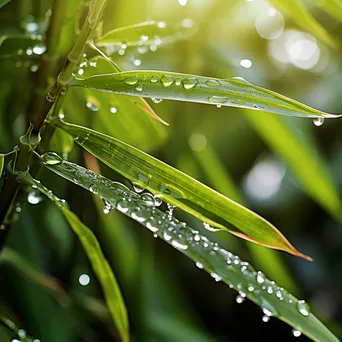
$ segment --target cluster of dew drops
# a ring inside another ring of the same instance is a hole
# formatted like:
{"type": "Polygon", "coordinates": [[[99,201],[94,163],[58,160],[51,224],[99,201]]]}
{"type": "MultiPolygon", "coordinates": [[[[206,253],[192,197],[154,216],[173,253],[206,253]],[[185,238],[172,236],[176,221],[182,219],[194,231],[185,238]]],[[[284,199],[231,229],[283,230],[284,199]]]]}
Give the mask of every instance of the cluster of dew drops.
{"type": "MultiPolygon", "coordinates": [[[[33,342],[42,342],[38,339],[33,339],[29,337],[24,329],[20,329],[17,331],[17,335],[13,340],[12,338],[12,342],[21,342],[25,341],[29,338],[33,342]]],[[[15,325],[12,321],[8,320],[5,323],[6,325],[12,329],[15,329],[15,325]]]]}
{"type": "MultiPolygon", "coordinates": [[[[167,204],[167,213],[156,212],[155,207],[159,207],[162,203],[158,195],[154,196],[148,192],[144,192],[144,188],[133,183],[133,188],[140,198],[145,203],[146,207],[142,207],[139,200],[135,201],[133,197],[121,198],[116,204],[116,208],[121,212],[129,216],[136,221],[143,224],[153,232],[155,239],[160,228],[162,231],[162,238],[181,251],[185,251],[189,248],[189,243],[193,242],[197,246],[199,246],[208,250],[210,254],[215,255],[219,258],[223,256],[226,264],[230,267],[239,268],[244,275],[253,275],[257,284],[265,294],[261,297],[275,296],[280,301],[287,300],[289,304],[294,304],[297,311],[306,318],[310,313],[310,308],[304,300],[298,300],[288,293],[282,288],[277,286],[274,281],[270,281],[260,272],[255,272],[248,263],[242,261],[231,253],[219,248],[218,244],[210,242],[206,237],[200,235],[197,231],[187,230],[181,231],[187,225],[173,217],[174,210],[174,206],[167,204]]],[[[238,304],[243,303],[248,294],[257,297],[261,292],[251,282],[247,285],[238,284],[237,286],[230,284],[229,287],[239,291],[236,300],[238,304]]],[[[272,316],[278,316],[277,310],[270,304],[262,299],[263,322],[268,322],[272,316]]],[[[104,201],[104,206],[103,213],[108,214],[113,207],[108,201],[104,201]]],[[[214,272],[210,272],[211,277],[217,282],[221,281],[222,277],[214,272]]],[[[293,336],[298,337],[302,334],[299,326],[292,330],[293,336]]],[[[204,228],[210,231],[217,231],[207,223],[203,222],[204,228]]],[[[204,269],[204,262],[197,261],[195,264],[200,269],[204,269]]],[[[91,185],[89,189],[93,193],[97,194],[95,185],[91,185]]]]}

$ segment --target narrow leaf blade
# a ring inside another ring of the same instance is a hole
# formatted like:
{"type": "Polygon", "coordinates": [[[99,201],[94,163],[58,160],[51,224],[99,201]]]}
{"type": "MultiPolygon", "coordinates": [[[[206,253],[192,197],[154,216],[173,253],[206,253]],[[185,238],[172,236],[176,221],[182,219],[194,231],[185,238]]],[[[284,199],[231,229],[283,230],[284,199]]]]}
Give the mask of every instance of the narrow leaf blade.
{"type": "Polygon", "coordinates": [[[297,251],[277,229],[270,223],[255,213],[213,190],[185,174],[149,155],[119,140],[77,125],[68,124],[60,120],[55,120],[55,125],[61,128],[73,136],[76,142],[106,164],[134,183],[152,192],[163,200],[188,212],[206,223],[219,229],[227,230],[237,236],[268,247],[278,249],[310,260],[310,258],[297,251]],[[230,224],[234,225],[237,229],[230,229],[230,224]]]}
{"type": "Polygon", "coordinates": [[[126,46],[147,46],[154,45],[158,46],[162,44],[169,44],[181,39],[185,39],[191,36],[196,30],[196,26],[192,20],[187,19],[177,24],[168,24],[162,21],[157,22],[152,20],[112,30],[108,32],[96,41],[96,45],[101,47],[104,46],[118,46],[121,48],[123,44],[126,46]]]}
{"type": "Polygon", "coordinates": [[[1,155],[0,153],[0,175],[1,177],[4,165],[4,155],[1,155]]]}
{"type": "Polygon", "coordinates": [[[0,0],[0,9],[11,1],[12,0],[0,0]]]}
{"type": "Polygon", "coordinates": [[[300,135],[296,134],[286,122],[282,118],[271,115],[268,113],[262,113],[257,117],[250,112],[246,111],[245,115],[252,126],[273,151],[282,157],[307,193],[326,210],[337,219],[342,220],[342,203],[331,176],[326,166],[320,157],[300,135]]]}
{"type": "Polygon", "coordinates": [[[52,171],[66,179],[88,190],[96,191],[99,196],[107,201],[110,205],[150,230],[196,263],[197,267],[202,268],[207,272],[217,281],[221,280],[240,293],[243,297],[245,296],[259,306],[265,313],[276,317],[284,321],[315,341],[337,342],[338,340],[310,311],[310,309],[304,301],[300,301],[285,290],[266,278],[261,272],[256,272],[253,267],[236,256],[220,247],[217,243],[212,242],[172,216],[167,215],[151,203],[151,199],[145,200],[121,184],[108,179],[76,164],[65,161],[48,152],[42,156],[43,164],[52,171]]]}
{"type": "Polygon", "coordinates": [[[129,330],[127,313],[126,308],[119,286],[110,266],[103,253],[97,239],[91,230],[83,224],[73,212],[69,210],[65,201],[61,200],[45,187],[38,181],[34,180],[28,175],[25,179],[26,182],[34,186],[48,197],[61,211],[72,228],[79,238],[92,266],[94,271],[97,276],[102,288],[107,305],[123,342],[129,342],[129,330]]]}
{"type": "Polygon", "coordinates": [[[94,76],[84,79],[76,78],[71,85],[75,86],[79,86],[104,92],[154,98],[167,99],[210,104],[220,106],[224,106],[244,108],[256,110],[261,110],[272,113],[285,115],[316,118],[327,117],[338,117],[338,115],[326,113],[274,92],[251,84],[242,78],[218,79],[170,72],[156,71],[129,71],[124,72],[94,76]]]}

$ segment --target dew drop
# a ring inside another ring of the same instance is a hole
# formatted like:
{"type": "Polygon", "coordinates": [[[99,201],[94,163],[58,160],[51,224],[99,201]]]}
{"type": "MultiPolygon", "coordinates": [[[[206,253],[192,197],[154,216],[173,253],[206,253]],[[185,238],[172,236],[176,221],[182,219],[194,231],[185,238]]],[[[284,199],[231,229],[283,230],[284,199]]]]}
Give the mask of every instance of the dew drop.
{"type": "Polygon", "coordinates": [[[152,101],[157,104],[163,101],[161,100],[163,99],[158,98],[152,98],[152,101]]]}
{"type": "Polygon", "coordinates": [[[155,233],[156,232],[160,229],[154,225],[151,221],[147,221],[146,223],[146,227],[150,230],[155,233]]]}
{"type": "Polygon", "coordinates": [[[155,204],[154,198],[153,195],[152,195],[148,193],[145,193],[140,196],[143,201],[144,201],[146,205],[150,206],[154,206],[155,204]]]}
{"type": "Polygon", "coordinates": [[[62,163],[63,161],[63,160],[57,153],[53,152],[47,152],[49,153],[45,153],[41,158],[41,160],[44,165],[58,165],[62,163]]]}
{"type": "Polygon", "coordinates": [[[170,236],[165,230],[163,233],[163,236],[166,241],[170,241],[172,238],[171,234],[170,236]]]}
{"type": "Polygon", "coordinates": [[[133,62],[134,65],[136,66],[140,66],[142,62],[140,59],[135,59],[133,62]]]}
{"type": "Polygon", "coordinates": [[[112,208],[111,204],[106,200],[103,200],[104,204],[103,212],[104,214],[108,214],[112,208]]]}
{"type": "Polygon", "coordinates": [[[301,334],[301,331],[294,329],[292,329],[292,333],[294,337],[298,337],[301,336],[302,332],[301,334]]]}
{"type": "Polygon", "coordinates": [[[266,323],[270,320],[271,317],[267,315],[263,315],[262,317],[262,321],[266,323]]]}
{"type": "Polygon", "coordinates": [[[245,298],[240,295],[239,294],[236,298],[236,302],[239,304],[243,303],[245,299],[245,298]]]}
{"type": "Polygon", "coordinates": [[[158,238],[158,235],[157,234],[153,234],[154,239],[155,238],[158,238]]]}
{"type": "Polygon", "coordinates": [[[127,201],[124,199],[120,200],[117,204],[117,208],[120,212],[125,213],[127,213],[129,209],[127,201]]]}
{"type": "Polygon", "coordinates": [[[206,81],[205,84],[210,87],[216,87],[220,85],[219,81],[212,79],[210,79],[206,81]]]}
{"type": "Polygon", "coordinates": [[[198,79],[196,78],[186,78],[182,80],[182,82],[184,89],[188,90],[194,88],[198,82],[198,79]]]}
{"type": "Polygon", "coordinates": [[[161,82],[163,86],[168,87],[172,85],[174,81],[172,77],[167,75],[163,75],[161,78],[161,82]]]}
{"type": "Polygon", "coordinates": [[[199,262],[196,262],[196,267],[200,268],[198,269],[203,269],[203,264],[199,262]]]}
{"type": "Polygon", "coordinates": [[[309,316],[310,312],[310,308],[308,304],[303,300],[299,300],[296,305],[297,308],[300,313],[304,316],[309,316]]]}
{"type": "Polygon", "coordinates": [[[139,185],[140,184],[132,183],[134,191],[139,194],[140,193],[142,193],[144,189],[144,188],[139,185]]]}
{"type": "Polygon", "coordinates": [[[227,102],[228,100],[228,98],[223,96],[211,96],[207,98],[210,103],[217,104],[223,104],[227,102]]]}
{"type": "Polygon", "coordinates": [[[181,250],[185,250],[189,247],[186,245],[182,244],[175,240],[174,240],[170,243],[176,248],[181,250]]]}
{"type": "Polygon", "coordinates": [[[157,76],[152,76],[150,81],[151,83],[155,83],[159,81],[157,80],[159,80],[157,76]]]}
{"type": "Polygon", "coordinates": [[[113,106],[111,107],[110,108],[110,112],[113,114],[117,113],[117,108],[113,106]]]}
{"type": "Polygon", "coordinates": [[[98,193],[97,186],[94,184],[93,184],[89,186],[89,191],[94,194],[97,195],[98,193]]]}
{"type": "Polygon", "coordinates": [[[154,195],[154,204],[157,208],[158,207],[163,203],[161,199],[157,194],[155,197],[154,195]]]}
{"type": "Polygon", "coordinates": [[[143,211],[138,207],[134,209],[131,214],[132,219],[136,220],[138,222],[142,222],[146,221],[146,217],[143,216],[143,211]]]}
{"type": "Polygon", "coordinates": [[[262,273],[260,272],[258,272],[256,276],[256,280],[259,284],[263,284],[265,281],[265,279],[262,273]]]}
{"type": "Polygon", "coordinates": [[[217,283],[218,282],[222,280],[222,278],[218,275],[215,273],[210,273],[210,274],[214,279],[217,283]]]}
{"type": "Polygon", "coordinates": [[[46,51],[46,47],[42,45],[37,45],[35,46],[34,46],[32,50],[34,54],[39,55],[43,54],[46,51]]]}
{"type": "Polygon", "coordinates": [[[35,205],[41,202],[42,201],[42,197],[39,191],[38,190],[34,190],[32,191],[28,194],[28,195],[27,199],[29,203],[35,205]]]}
{"type": "Polygon", "coordinates": [[[79,278],[79,281],[80,285],[85,286],[89,285],[90,281],[90,278],[88,274],[81,274],[79,278]]]}
{"type": "Polygon", "coordinates": [[[124,83],[126,83],[128,85],[134,85],[138,83],[139,79],[137,77],[133,76],[134,77],[129,77],[124,79],[124,83]]]}
{"type": "Polygon", "coordinates": [[[144,85],[140,84],[136,86],[135,89],[136,91],[141,92],[143,91],[143,86],[144,85]]]}
{"type": "Polygon", "coordinates": [[[203,222],[203,225],[205,229],[209,231],[214,232],[220,231],[220,229],[214,228],[207,223],[205,222],[203,222]]]}
{"type": "Polygon", "coordinates": [[[177,78],[175,81],[175,85],[178,86],[180,86],[182,84],[181,79],[177,78]]]}
{"type": "Polygon", "coordinates": [[[318,127],[323,125],[324,121],[324,118],[317,118],[313,119],[313,121],[314,125],[318,127]]]}
{"type": "Polygon", "coordinates": [[[26,338],[26,331],[22,329],[19,329],[18,332],[18,336],[21,340],[22,339],[26,338]]]}

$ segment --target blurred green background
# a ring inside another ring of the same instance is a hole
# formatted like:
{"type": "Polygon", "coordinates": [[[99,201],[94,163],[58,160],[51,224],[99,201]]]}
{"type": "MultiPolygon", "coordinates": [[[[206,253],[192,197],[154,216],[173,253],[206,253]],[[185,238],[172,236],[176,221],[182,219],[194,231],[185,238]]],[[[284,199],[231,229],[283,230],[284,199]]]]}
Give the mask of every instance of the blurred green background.
{"type": "MultiPolygon", "coordinates": [[[[167,127],[147,116],[137,116],[133,109],[121,108],[112,95],[73,88],[67,95],[62,111],[68,121],[83,124],[123,140],[149,153],[247,206],[269,220],[301,251],[314,259],[313,264],[278,251],[270,254],[261,247],[256,248],[226,233],[204,233],[255,266],[294,294],[309,301],[313,311],[338,337],[342,338],[341,270],[342,224],[333,217],[340,214],[333,210],[320,179],[305,184],[304,180],[315,168],[324,170],[336,194],[340,193],[342,182],[342,123],[338,120],[326,120],[322,126],[316,128],[311,119],[277,117],[274,123],[270,114],[240,109],[167,101],[148,101],[157,113],[171,125],[167,127]],[[302,148],[310,152],[311,164],[296,154],[302,148]],[[277,128],[279,124],[289,134],[283,136],[277,128]]],[[[342,76],[340,50],[331,47],[298,27],[295,16],[285,16],[266,1],[210,0],[110,0],[104,16],[103,32],[148,20],[154,20],[197,27],[192,35],[168,44],[131,47],[115,47],[105,50],[123,70],[150,69],[173,71],[223,78],[238,76],[327,112],[341,113],[340,94],[342,76]]],[[[250,302],[236,303],[236,293],[223,284],[218,283],[175,250],[132,221],[114,211],[104,216],[102,203],[96,203],[89,193],[44,170],[39,177],[59,196],[68,200],[72,209],[95,233],[119,281],[129,313],[132,341],[202,342],[206,341],[297,340],[306,341],[305,337],[294,337],[289,326],[275,319],[263,323],[261,310],[250,302]]],[[[80,244],[57,209],[46,200],[31,192],[25,205],[19,208],[6,248],[0,258],[0,314],[10,318],[31,335],[45,342],[64,341],[118,341],[118,336],[105,306],[99,286],[80,244]],[[13,251],[20,253],[22,259],[18,260],[13,251]]],[[[18,53],[16,46],[0,46],[0,152],[10,152],[29,122],[28,108],[40,62],[44,55],[40,50],[18,53]]],[[[46,28],[46,14],[51,6],[50,1],[13,0],[0,11],[0,35],[17,34],[43,35],[46,28]]],[[[71,0],[66,5],[58,39],[52,42],[57,48],[52,74],[56,77],[76,36],[75,30],[85,13],[77,10],[80,1],[71,0]]],[[[57,131],[50,147],[70,160],[90,167],[94,161],[70,141],[64,133],[57,131]]],[[[341,24],[317,6],[320,2],[306,1],[310,11],[321,24],[340,42],[341,24]]],[[[97,54],[90,48],[80,68],[92,74],[101,71],[88,61],[97,54]]],[[[203,231],[202,222],[175,209],[175,214],[195,229],[203,231]]],[[[132,185],[100,163],[102,173],[112,179],[132,185]]],[[[0,341],[12,341],[13,335],[0,325],[0,341]]]]}

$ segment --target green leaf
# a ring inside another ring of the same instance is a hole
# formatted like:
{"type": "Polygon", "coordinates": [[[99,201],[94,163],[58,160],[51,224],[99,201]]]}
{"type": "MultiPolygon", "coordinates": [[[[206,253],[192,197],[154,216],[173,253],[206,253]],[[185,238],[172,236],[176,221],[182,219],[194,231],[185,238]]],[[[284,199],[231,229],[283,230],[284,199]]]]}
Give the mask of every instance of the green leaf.
{"type": "Polygon", "coordinates": [[[1,177],[4,165],[4,159],[5,159],[4,155],[0,154],[0,175],[1,177]]]}
{"type": "Polygon", "coordinates": [[[123,142],[87,128],[66,123],[57,119],[54,124],[67,132],[74,137],[76,142],[106,164],[143,189],[147,189],[171,205],[176,206],[207,223],[206,227],[211,228],[207,225],[226,230],[240,237],[267,247],[278,249],[311,260],[294,248],[278,230],[270,223],[255,213],[213,190],[185,174],[149,155],[123,142]],[[237,229],[229,228],[230,224],[234,225],[237,229]]]}
{"type": "Polygon", "coordinates": [[[95,41],[96,45],[101,47],[104,46],[117,46],[121,48],[123,44],[126,46],[147,46],[154,45],[169,44],[181,39],[189,38],[196,30],[196,26],[193,21],[189,19],[185,19],[181,23],[175,24],[168,24],[162,21],[158,22],[152,20],[112,30],[108,32],[100,38],[95,41]]]}
{"type": "Polygon", "coordinates": [[[103,253],[96,237],[92,231],[82,223],[79,219],[73,212],[69,210],[65,200],[61,200],[39,182],[35,180],[28,174],[23,181],[33,186],[46,195],[53,203],[57,205],[74,231],[78,236],[95,272],[103,290],[105,299],[110,312],[123,342],[129,342],[129,329],[126,309],[119,286],[107,260],[103,254],[103,253]]]}
{"type": "Polygon", "coordinates": [[[59,283],[58,280],[51,276],[43,273],[27,260],[19,253],[11,248],[5,247],[2,251],[0,257],[0,263],[7,263],[13,267],[19,270],[26,278],[39,285],[51,291],[54,295],[56,299],[64,305],[68,303],[69,297],[67,293],[59,283]]]}
{"type": "Polygon", "coordinates": [[[285,1],[281,0],[269,0],[274,6],[285,14],[286,14],[296,22],[298,26],[302,28],[303,30],[311,32],[314,36],[323,41],[334,47],[338,47],[338,44],[334,38],[326,31],[324,27],[320,25],[317,21],[303,4],[301,0],[289,0],[285,1]]]}
{"type": "MultiPolygon", "coordinates": [[[[159,118],[144,98],[113,94],[96,92],[90,89],[70,89],[67,94],[63,107],[66,117],[71,121],[75,123],[88,126],[98,131],[124,140],[145,150],[150,150],[163,144],[167,137],[166,128],[154,119],[159,118]],[[150,139],[145,139],[147,135],[150,139]],[[134,131],[131,126],[135,127],[134,131]]],[[[114,65],[102,57],[97,57],[81,64],[82,68],[83,76],[91,76],[98,72],[113,72],[114,65]]]]}
{"type": "Polygon", "coordinates": [[[42,39],[38,36],[32,36],[21,34],[15,35],[4,35],[0,37],[0,58],[13,57],[15,56],[19,58],[28,58],[32,59],[40,56],[41,52],[46,49],[42,44],[42,39]]]}
{"type": "Polygon", "coordinates": [[[339,21],[342,21],[342,3],[337,0],[318,0],[314,2],[314,6],[315,5],[319,7],[324,11],[334,18],[339,21]]]}
{"type": "Polygon", "coordinates": [[[271,115],[267,113],[260,113],[257,118],[253,113],[245,111],[245,115],[252,126],[276,154],[282,157],[307,193],[326,210],[332,215],[340,220],[342,219],[342,204],[337,189],[327,167],[322,159],[301,135],[295,133],[286,121],[282,118],[271,115]]]}
{"type": "Polygon", "coordinates": [[[278,114],[295,116],[316,118],[327,117],[339,117],[336,115],[322,112],[301,103],[269,90],[253,85],[241,78],[219,79],[168,72],[158,71],[130,71],[126,72],[116,73],[95,76],[84,79],[76,78],[71,85],[106,92],[163,99],[167,99],[212,104],[219,106],[225,106],[245,108],[256,110],[261,110],[278,114]]]}
{"type": "MultiPolygon", "coordinates": [[[[211,185],[218,191],[235,201],[245,206],[245,201],[242,195],[217,155],[208,142],[203,149],[193,151],[204,173],[207,177],[209,181],[209,185],[211,185]]],[[[297,291],[297,286],[280,255],[274,251],[255,244],[247,243],[247,247],[257,267],[261,269],[274,279],[279,282],[290,291],[297,291]]]]}
{"type": "Polygon", "coordinates": [[[11,1],[12,0],[0,0],[0,9],[11,1]]]}
{"type": "Polygon", "coordinates": [[[261,272],[256,272],[250,264],[243,261],[238,257],[220,247],[217,243],[212,242],[174,217],[159,210],[154,204],[154,199],[151,195],[146,193],[140,196],[133,192],[123,185],[112,181],[92,171],[70,162],[64,161],[57,155],[53,153],[47,153],[42,156],[42,163],[52,171],[66,179],[96,194],[105,201],[107,207],[111,206],[144,226],[195,262],[197,267],[202,268],[209,273],[217,281],[222,281],[239,292],[239,298],[241,302],[245,296],[261,307],[265,314],[278,317],[315,341],[339,341],[310,311],[310,307],[304,301],[300,301],[285,290],[266,278],[261,272]]]}

